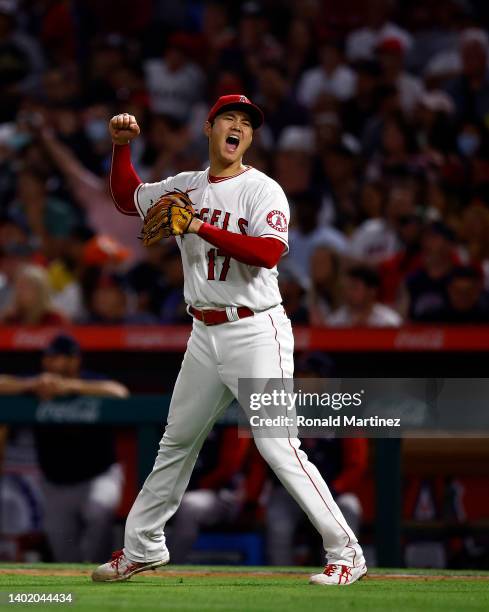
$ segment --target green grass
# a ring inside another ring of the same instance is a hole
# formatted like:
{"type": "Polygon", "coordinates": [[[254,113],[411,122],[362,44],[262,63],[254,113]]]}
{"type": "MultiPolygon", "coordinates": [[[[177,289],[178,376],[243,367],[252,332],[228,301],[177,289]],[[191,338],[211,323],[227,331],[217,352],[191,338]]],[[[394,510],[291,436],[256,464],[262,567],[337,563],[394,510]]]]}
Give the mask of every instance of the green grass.
{"type": "MultiPolygon", "coordinates": [[[[414,574],[411,579],[387,580],[380,578],[370,578],[347,587],[321,587],[307,584],[307,577],[313,570],[309,568],[289,568],[183,567],[170,566],[155,573],[142,574],[127,582],[111,584],[91,583],[89,575],[71,576],[8,574],[9,569],[30,568],[49,572],[61,569],[89,571],[93,566],[47,564],[25,565],[1,564],[0,569],[0,592],[72,592],[76,598],[70,609],[77,612],[133,611],[138,612],[161,610],[199,612],[340,612],[344,611],[357,612],[375,611],[384,612],[465,612],[489,610],[489,573],[410,570],[370,570],[371,574],[414,574]],[[451,576],[450,580],[429,580],[429,573],[451,576]],[[466,577],[483,576],[481,580],[466,577]],[[253,572],[263,572],[258,577],[253,572]]],[[[41,610],[66,609],[65,605],[48,605],[33,604],[25,607],[41,610]]]]}

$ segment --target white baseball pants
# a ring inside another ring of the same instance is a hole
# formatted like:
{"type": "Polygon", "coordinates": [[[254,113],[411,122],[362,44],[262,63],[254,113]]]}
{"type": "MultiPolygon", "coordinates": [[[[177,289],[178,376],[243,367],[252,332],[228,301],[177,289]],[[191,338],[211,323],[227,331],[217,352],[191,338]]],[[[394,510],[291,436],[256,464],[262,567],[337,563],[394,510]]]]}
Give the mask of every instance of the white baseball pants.
{"type": "MultiPolygon", "coordinates": [[[[125,533],[125,555],[133,562],[151,562],[161,559],[166,553],[164,529],[167,521],[176,512],[187,486],[200,449],[212,426],[238,394],[238,379],[293,378],[293,336],[290,322],[280,305],[249,318],[214,326],[207,326],[194,319],[193,328],[171,400],[167,424],[152,471],[146,480],[127,518],[125,533]]],[[[357,566],[364,564],[363,554],[355,535],[348,525],[319,472],[308,460],[297,437],[256,437],[255,442],[259,451],[285,487],[304,511],[321,535],[329,563],[357,566]]]]}

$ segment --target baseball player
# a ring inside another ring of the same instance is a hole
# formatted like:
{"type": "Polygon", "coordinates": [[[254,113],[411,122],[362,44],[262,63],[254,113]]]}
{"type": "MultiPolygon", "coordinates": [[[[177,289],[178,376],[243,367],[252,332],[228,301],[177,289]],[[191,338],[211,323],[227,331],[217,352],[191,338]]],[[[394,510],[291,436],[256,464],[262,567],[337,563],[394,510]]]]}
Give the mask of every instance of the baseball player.
{"type": "MultiPolygon", "coordinates": [[[[176,235],[184,270],[184,292],[193,327],[171,400],[167,424],[154,465],[127,518],[123,550],[114,553],[111,561],[97,568],[92,575],[94,581],[120,581],[140,572],[167,564],[170,558],[165,542],[164,525],[176,511],[188,484],[198,453],[213,424],[238,394],[238,379],[291,379],[293,375],[293,337],[291,325],[282,306],[277,281],[277,262],[287,251],[289,208],[284,192],[276,182],[258,170],[243,164],[243,156],[251,144],[254,132],[263,122],[263,112],[244,95],[227,95],[219,98],[209,113],[203,129],[209,141],[210,166],[206,170],[182,173],[153,184],[142,183],[131,165],[129,143],[141,132],[134,116],[123,113],[112,118],[109,127],[114,145],[111,175],[111,190],[117,208],[125,214],[140,215],[143,220],[143,242],[150,244],[163,236],[176,235]]],[[[363,551],[320,474],[301,449],[299,439],[290,432],[287,437],[254,437],[258,449],[285,487],[305,512],[322,537],[328,560],[324,572],[310,577],[311,583],[323,585],[349,585],[367,573],[363,551]]]]}

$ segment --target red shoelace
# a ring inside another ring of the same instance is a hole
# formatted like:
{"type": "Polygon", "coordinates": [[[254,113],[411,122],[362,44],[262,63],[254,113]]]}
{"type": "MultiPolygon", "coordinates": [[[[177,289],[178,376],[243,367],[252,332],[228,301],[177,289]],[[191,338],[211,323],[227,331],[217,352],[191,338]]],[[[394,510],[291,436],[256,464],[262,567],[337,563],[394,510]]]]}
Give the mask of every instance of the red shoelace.
{"type": "MultiPolygon", "coordinates": [[[[341,584],[341,582],[347,583],[350,581],[351,573],[351,568],[342,564],[340,567],[341,569],[339,576],[338,584],[341,584]]],[[[338,565],[334,564],[328,564],[325,568],[323,573],[328,576],[333,576],[338,569],[338,565]]]]}
{"type": "Polygon", "coordinates": [[[123,555],[123,549],[115,551],[112,553],[111,562],[111,566],[117,569],[118,569],[119,564],[123,555]]]}
{"type": "Polygon", "coordinates": [[[342,565],[341,568],[341,573],[339,579],[339,583],[341,583],[342,579],[343,578],[344,578],[344,582],[347,583],[350,581],[351,573],[351,568],[347,566],[342,565]]]}
{"type": "Polygon", "coordinates": [[[327,564],[325,568],[323,573],[328,576],[329,576],[333,575],[336,571],[338,566],[334,564],[327,564]]]}

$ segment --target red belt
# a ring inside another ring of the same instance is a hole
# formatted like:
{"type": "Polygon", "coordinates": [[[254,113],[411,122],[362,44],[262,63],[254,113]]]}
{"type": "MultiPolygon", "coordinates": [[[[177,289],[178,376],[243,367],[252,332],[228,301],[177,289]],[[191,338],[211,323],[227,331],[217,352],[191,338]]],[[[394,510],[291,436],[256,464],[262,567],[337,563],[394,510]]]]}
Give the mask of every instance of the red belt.
{"type": "Polygon", "coordinates": [[[223,310],[213,310],[209,309],[201,310],[196,309],[190,306],[189,308],[189,312],[193,317],[202,322],[207,326],[217,325],[249,317],[254,316],[254,312],[250,309],[246,307],[231,308],[223,310]]]}

